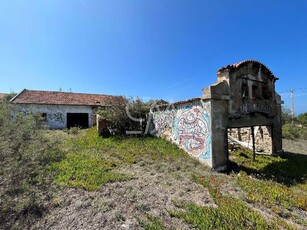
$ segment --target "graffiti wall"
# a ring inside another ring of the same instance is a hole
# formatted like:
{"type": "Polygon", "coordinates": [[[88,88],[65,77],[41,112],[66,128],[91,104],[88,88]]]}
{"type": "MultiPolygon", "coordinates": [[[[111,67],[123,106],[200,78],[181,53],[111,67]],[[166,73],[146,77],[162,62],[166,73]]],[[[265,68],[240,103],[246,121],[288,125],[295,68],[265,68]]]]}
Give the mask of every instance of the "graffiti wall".
{"type": "Polygon", "coordinates": [[[67,113],[88,113],[89,115],[89,127],[91,127],[95,122],[95,118],[93,118],[94,111],[93,110],[90,106],[79,106],[57,105],[48,105],[26,104],[19,104],[14,106],[14,108],[12,116],[17,116],[15,115],[19,113],[26,114],[32,113],[35,114],[45,114],[45,120],[47,127],[51,128],[52,129],[63,129],[67,127],[67,113]]]}
{"type": "Polygon", "coordinates": [[[211,165],[210,158],[211,160],[211,132],[210,109],[210,103],[205,104],[199,100],[189,103],[185,103],[161,107],[157,107],[152,113],[153,114],[154,132],[156,136],[162,137],[175,143],[187,152],[194,157],[211,165]]]}

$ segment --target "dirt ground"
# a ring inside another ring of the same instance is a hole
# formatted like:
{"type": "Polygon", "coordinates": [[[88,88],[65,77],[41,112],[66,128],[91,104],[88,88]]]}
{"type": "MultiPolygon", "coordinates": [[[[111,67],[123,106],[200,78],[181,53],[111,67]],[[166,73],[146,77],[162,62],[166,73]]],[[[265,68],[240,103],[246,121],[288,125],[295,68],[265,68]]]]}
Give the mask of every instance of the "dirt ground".
{"type": "MultiPolygon", "coordinates": [[[[149,213],[159,218],[165,223],[167,227],[174,229],[192,229],[189,225],[177,218],[172,218],[167,211],[176,209],[173,203],[174,200],[192,202],[204,206],[215,206],[215,205],[207,189],[192,181],[190,171],[198,172],[204,175],[215,173],[204,166],[193,161],[180,165],[169,162],[162,162],[158,164],[143,160],[135,164],[119,168],[118,171],[132,176],[134,179],[122,182],[109,183],[97,191],[91,192],[80,189],[65,188],[61,190],[51,198],[52,207],[49,213],[29,227],[29,229],[141,229],[140,225],[137,218],[145,218],[145,213],[149,213]]],[[[284,149],[288,152],[307,154],[307,141],[296,141],[284,140],[284,149]]],[[[233,191],[234,194],[239,191],[233,191]]]]}
{"type": "MultiPolygon", "coordinates": [[[[93,192],[89,192],[82,189],[66,189],[56,194],[52,201],[56,207],[38,222],[31,226],[31,229],[51,228],[58,229],[141,229],[136,217],[144,218],[144,213],[148,212],[164,221],[168,227],[172,228],[191,229],[188,225],[176,218],[171,218],[167,211],[176,209],[172,201],[174,200],[178,201],[193,202],[202,206],[215,205],[207,190],[202,186],[193,182],[189,176],[183,174],[184,170],[178,170],[178,165],[171,165],[163,162],[159,165],[144,161],[121,168],[117,171],[132,175],[134,179],[122,182],[109,183],[98,191],[93,192]]],[[[209,169],[199,164],[195,165],[192,163],[184,166],[188,169],[193,166],[195,172],[205,172],[210,173],[209,169]]]]}

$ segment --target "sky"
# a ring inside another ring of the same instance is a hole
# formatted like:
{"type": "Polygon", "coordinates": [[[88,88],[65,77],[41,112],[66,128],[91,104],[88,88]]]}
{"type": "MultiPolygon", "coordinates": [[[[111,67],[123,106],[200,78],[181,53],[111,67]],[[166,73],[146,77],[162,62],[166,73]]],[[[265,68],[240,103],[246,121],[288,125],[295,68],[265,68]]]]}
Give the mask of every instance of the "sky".
{"type": "Polygon", "coordinates": [[[203,88],[215,83],[217,79],[216,71],[221,67],[248,59],[258,60],[266,65],[279,79],[276,83],[276,91],[282,96],[285,108],[291,108],[290,90],[294,89],[295,115],[307,111],[307,0],[259,0],[255,1],[237,0],[218,0],[214,1],[200,0],[49,0],[2,0],[0,4],[0,93],[19,92],[23,89],[63,91],[117,95],[132,97],[139,96],[145,100],[154,99],[162,99],[172,102],[201,96],[203,88]]]}

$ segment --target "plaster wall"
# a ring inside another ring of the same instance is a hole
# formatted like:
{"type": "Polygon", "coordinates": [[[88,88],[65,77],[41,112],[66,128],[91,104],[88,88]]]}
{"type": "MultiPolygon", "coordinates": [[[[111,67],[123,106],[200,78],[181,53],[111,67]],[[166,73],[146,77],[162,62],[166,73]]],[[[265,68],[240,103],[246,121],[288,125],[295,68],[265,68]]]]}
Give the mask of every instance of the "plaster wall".
{"type": "Polygon", "coordinates": [[[16,104],[14,105],[13,114],[11,115],[15,116],[19,113],[26,114],[41,114],[45,113],[46,115],[46,124],[49,128],[54,129],[63,129],[67,127],[67,113],[88,113],[89,127],[93,126],[95,123],[95,110],[90,106],[82,106],[60,105],[48,105],[26,104],[16,104]]]}
{"type": "Polygon", "coordinates": [[[155,108],[151,113],[152,117],[154,130],[150,131],[155,135],[166,139],[176,144],[187,152],[187,153],[212,167],[212,156],[211,113],[211,105],[210,101],[204,102],[201,99],[191,102],[176,104],[177,105],[172,104],[165,106],[155,108]]]}

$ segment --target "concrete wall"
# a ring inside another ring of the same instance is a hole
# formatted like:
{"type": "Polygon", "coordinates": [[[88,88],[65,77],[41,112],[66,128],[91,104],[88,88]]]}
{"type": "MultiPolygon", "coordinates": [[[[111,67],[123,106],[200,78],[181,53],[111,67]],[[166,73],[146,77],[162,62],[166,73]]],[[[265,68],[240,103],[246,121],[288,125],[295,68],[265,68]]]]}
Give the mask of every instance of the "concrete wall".
{"type": "Polygon", "coordinates": [[[166,139],[176,144],[192,156],[212,167],[212,160],[211,121],[211,106],[210,102],[204,102],[200,99],[192,102],[186,102],[171,104],[168,106],[163,106],[157,107],[152,111],[153,125],[154,130],[150,131],[155,135],[166,139]]]}
{"type": "Polygon", "coordinates": [[[88,113],[89,117],[89,127],[93,126],[96,122],[95,117],[95,110],[90,106],[82,106],[60,105],[47,105],[27,104],[15,104],[14,107],[13,112],[13,116],[15,116],[19,113],[26,114],[35,114],[40,113],[40,114],[44,113],[47,115],[46,118],[46,124],[49,128],[54,129],[62,129],[67,128],[67,113],[88,113]]]}

